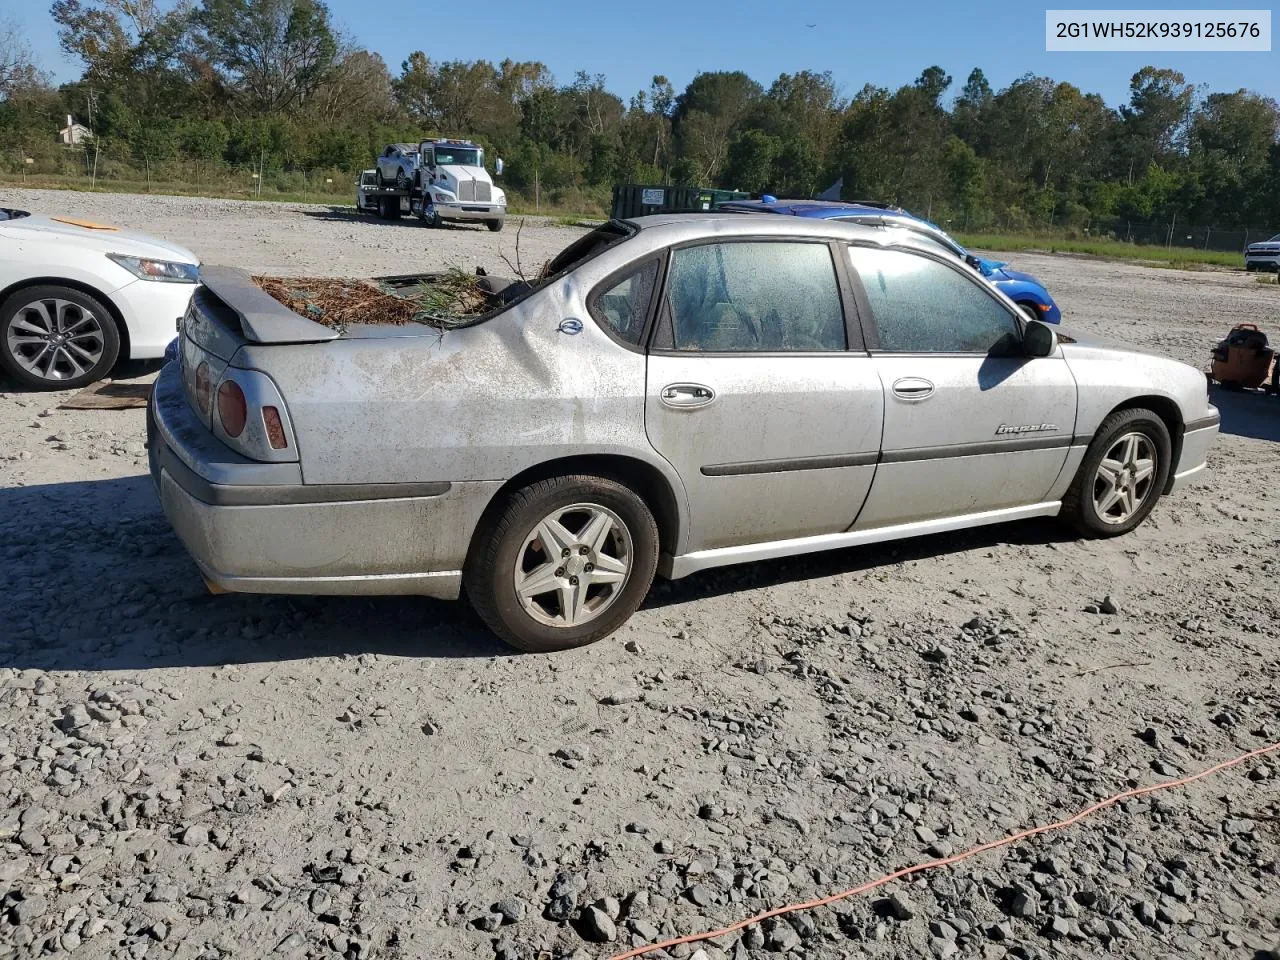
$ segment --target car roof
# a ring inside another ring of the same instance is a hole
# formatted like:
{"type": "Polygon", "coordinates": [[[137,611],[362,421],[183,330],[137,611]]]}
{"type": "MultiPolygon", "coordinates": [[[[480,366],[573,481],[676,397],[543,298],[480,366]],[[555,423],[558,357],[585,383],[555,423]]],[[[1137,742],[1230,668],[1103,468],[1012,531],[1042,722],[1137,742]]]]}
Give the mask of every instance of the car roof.
{"type": "Polygon", "coordinates": [[[643,216],[626,221],[654,240],[666,245],[718,236],[787,236],[870,241],[879,244],[903,244],[925,249],[933,249],[926,239],[921,241],[919,232],[908,229],[895,229],[892,224],[880,223],[867,224],[833,219],[801,217],[760,217],[712,211],[708,212],[668,213],[643,216]]]}
{"type": "Polygon", "coordinates": [[[761,212],[817,218],[832,218],[854,216],[895,216],[918,219],[900,207],[880,201],[847,201],[788,199],[730,200],[722,204],[720,209],[742,212],[761,212]]]}
{"type": "Polygon", "coordinates": [[[402,152],[417,152],[418,146],[406,143],[393,143],[389,145],[402,152]]]}

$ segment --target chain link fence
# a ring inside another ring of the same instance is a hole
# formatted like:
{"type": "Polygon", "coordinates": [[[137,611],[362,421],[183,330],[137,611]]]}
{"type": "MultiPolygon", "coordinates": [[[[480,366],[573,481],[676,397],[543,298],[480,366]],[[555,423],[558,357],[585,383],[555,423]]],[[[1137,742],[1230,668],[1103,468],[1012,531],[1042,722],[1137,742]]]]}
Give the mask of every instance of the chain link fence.
{"type": "Polygon", "coordinates": [[[91,143],[70,147],[41,145],[33,149],[0,149],[0,181],[8,185],[53,186],[74,188],[199,195],[238,198],[301,199],[305,201],[353,203],[359,172],[335,168],[311,169],[293,168],[269,157],[238,163],[179,153],[156,159],[136,156],[104,146],[98,149],[91,143]]]}
{"type": "Polygon", "coordinates": [[[1137,220],[1117,217],[1095,219],[1086,230],[1086,234],[1095,237],[1150,245],[1230,252],[1242,252],[1248,244],[1273,237],[1280,229],[1261,226],[1233,227],[1220,227],[1210,224],[1197,224],[1180,222],[1176,219],[1164,220],[1137,220]]]}

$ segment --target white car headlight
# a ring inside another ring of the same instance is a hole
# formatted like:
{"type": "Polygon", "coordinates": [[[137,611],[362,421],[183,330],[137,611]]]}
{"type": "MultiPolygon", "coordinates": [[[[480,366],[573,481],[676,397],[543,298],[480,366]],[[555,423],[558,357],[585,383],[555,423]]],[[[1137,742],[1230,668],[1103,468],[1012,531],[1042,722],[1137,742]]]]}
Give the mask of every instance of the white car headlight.
{"type": "Polygon", "coordinates": [[[189,263],[142,258],[128,255],[108,253],[107,257],[141,279],[162,282],[199,283],[199,265],[189,263]]]}

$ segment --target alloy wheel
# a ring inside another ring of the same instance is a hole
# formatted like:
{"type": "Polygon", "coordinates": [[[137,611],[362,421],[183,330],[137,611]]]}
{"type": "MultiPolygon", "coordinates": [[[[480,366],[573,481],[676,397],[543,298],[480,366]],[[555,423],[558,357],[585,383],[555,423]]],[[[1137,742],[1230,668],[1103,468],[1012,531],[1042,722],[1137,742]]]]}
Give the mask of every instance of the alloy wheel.
{"type": "Polygon", "coordinates": [[[8,328],[7,343],[11,356],[27,372],[41,379],[52,382],[74,379],[88,372],[101,361],[106,347],[103,329],[104,320],[79,303],[61,299],[42,299],[26,304],[18,309],[8,328]]]}
{"type": "Polygon", "coordinates": [[[513,581],[516,594],[527,614],[539,622],[553,627],[575,627],[594,619],[606,611],[621,595],[630,577],[635,557],[631,534],[620,517],[611,510],[596,504],[578,503],[558,508],[533,527],[517,554],[513,581]]]}
{"type": "Polygon", "coordinates": [[[1104,523],[1118,525],[1127,522],[1141,507],[1150,495],[1156,474],[1157,456],[1154,442],[1145,434],[1138,432],[1123,434],[1114,442],[1098,465],[1093,486],[1093,501],[1097,515],[1104,523]]]}

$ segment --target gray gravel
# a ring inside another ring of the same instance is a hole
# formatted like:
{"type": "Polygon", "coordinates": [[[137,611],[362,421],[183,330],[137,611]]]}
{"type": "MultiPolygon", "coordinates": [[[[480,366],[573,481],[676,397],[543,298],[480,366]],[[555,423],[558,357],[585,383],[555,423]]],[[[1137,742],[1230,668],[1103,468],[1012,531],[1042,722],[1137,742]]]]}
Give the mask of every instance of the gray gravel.
{"type": "MultiPolygon", "coordinates": [[[[595,958],[846,887],[1065,815],[1124,788],[1186,774],[1280,738],[1280,636],[1273,564],[1279,533],[1280,400],[1223,396],[1225,427],[1206,485],[1172,496],[1138,532],[1120,540],[1084,543],[1045,521],[724,570],[657,587],[630,625],[607,641],[571,654],[514,656],[488,636],[464,606],[420,600],[210,596],[160,514],[146,475],[142,412],[58,411],[61,397],[0,388],[0,585],[7,602],[0,665],[0,957],[595,958]]],[[[833,905],[655,956],[750,960],[768,957],[1280,958],[1280,754],[1185,788],[1128,801],[1078,825],[833,905]]],[[[496,270],[515,232],[439,231],[341,218],[296,205],[0,191],[0,201],[138,226],[190,244],[204,257],[266,271],[348,273],[407,270],[478,254],[496,270]]],[[[1235,321],[1272,322],[1280,292],[1240,275],[1147,269],[1079,259],[1017,255],[1016,264],[1044,276],[1073,322],[1202,364],[1212,343],[1235,321]]],[[[541,223],[524,231],[550,254],[575,233],[541,223]]]]}

